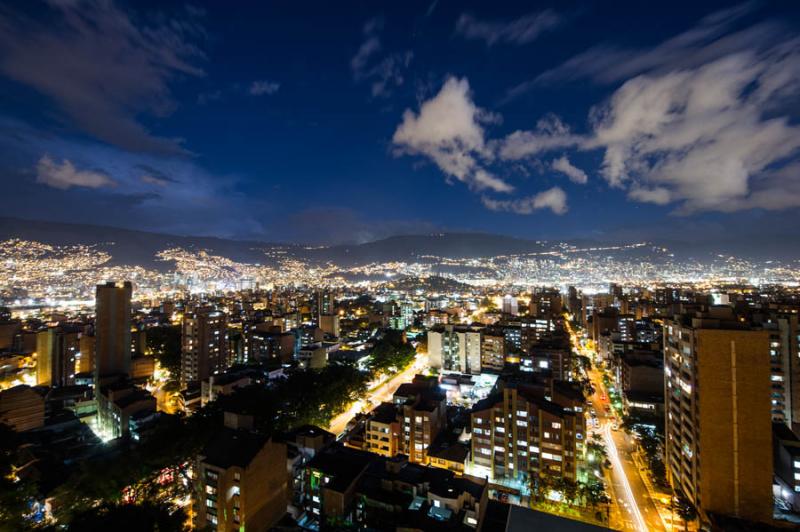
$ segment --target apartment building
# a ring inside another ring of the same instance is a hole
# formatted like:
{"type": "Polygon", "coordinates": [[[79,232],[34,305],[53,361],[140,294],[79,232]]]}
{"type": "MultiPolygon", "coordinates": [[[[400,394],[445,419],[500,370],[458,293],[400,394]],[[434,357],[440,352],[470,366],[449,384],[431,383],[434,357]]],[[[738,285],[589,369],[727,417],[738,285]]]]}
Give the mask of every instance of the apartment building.
{"type": "Polygon", "coordinates": [[[680,315],[664,322],[665,402],[665,460],[668,478],[674,488],[681,491],[695,504],[704,520],[711,514],[727,515],[749,520],[765,522],[771,519],[773,502],[771,488],[772,478],[770,348],[770,331],[754,328],[734,314],[732,308],[719,306],[706,311],[680,315]]]}

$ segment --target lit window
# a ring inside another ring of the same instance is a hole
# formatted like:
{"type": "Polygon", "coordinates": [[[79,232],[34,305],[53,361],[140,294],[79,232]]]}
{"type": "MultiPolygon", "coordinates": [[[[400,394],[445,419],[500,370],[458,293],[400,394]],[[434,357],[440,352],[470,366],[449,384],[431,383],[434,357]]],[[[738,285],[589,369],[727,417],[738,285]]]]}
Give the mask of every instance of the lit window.
{"type": "Polygon", "coordinates": [[[553,422],[552,424],[552,428],[555,429],[560,429],[561,427],[561,423],[559,422],[553,422]]]}

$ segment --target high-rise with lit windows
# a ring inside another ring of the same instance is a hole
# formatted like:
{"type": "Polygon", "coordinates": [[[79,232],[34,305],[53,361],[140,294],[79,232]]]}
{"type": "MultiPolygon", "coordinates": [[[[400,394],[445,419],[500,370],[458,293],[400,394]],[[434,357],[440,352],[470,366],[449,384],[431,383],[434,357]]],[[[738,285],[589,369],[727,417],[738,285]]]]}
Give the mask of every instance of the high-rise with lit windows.
{"type": "Polygon", "coordinates": [[[772,516],[772,467],[770,359],[770,332],[754,328],[734,315],[731,307],[711,307],[708,312],[681,315],[665,322],[664,342],[665,390],[665,462],[668,478],[674,489],[681,491],[698,509],[702,520],[708,520],[709,514],[727,515],[749,520],[767,522],[772,516]]]}

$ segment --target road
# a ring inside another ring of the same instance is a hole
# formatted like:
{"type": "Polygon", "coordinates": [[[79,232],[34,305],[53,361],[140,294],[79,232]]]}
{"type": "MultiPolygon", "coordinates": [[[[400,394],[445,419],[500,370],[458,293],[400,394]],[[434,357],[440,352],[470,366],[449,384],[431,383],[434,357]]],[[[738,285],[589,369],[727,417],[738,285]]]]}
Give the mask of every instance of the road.
{"type": "Polygon", "coordinates": [[[619,517],[624,530],[644,531],[663,531],[667,529],[642,477],[642,473],[633,460],[633,453],[636,448],[633,438],[621,430],[612,430],[616,420],[610,405],[609,396],[603,385],[601,372],[593,370],[588,373],[596,392],[591,399],[600,421],[600,427],[592,431],[602,438],[606,446],[608,457],[612,465],[610,472],[610,482],[613,493],[610,494],[617,504],[619,517]]]}
{"type": "Polygon", "coordinates": [[[332,433],[338,436],[345,431],[347,424],[354,416],[360,412],[370,411],[376,406],[383,402],[391,401],[394,394],[401,384],[412,381],[415,374],[424,370],[427,366],[427,355],[418,354],[413,364],[398,374],[378,385],[369,392],[366,398],[359,400],[352,404],[348,410],[333,419],[328,429],[332,433]]]}
{"type": "MultiPolygon", "coordinates": [[[[663,531],[669,529],[659,513],[657,504],[653,499],[642,475],[647,473],[640,471],[633,458],[633,454],[636,450],[636,444],[632,437],[622,430],[614,430],[612,426],[622,420],[617,420],[611,406],[608,393],[603,384],[601,372],[594,369],[586,372],[595,391],[590,399],[598,417],[599,427],[590,429],[590,434],[595,434],[603,440],[612,466],[607,473],[607,482],[610,488],[608,494],[614,502],[618,524],[623,530],[643,531],[663,531]]],[[[567,329],[571,337],[575,351],[590,358],[594,362],[595,354],[592,350],[582,346],[577,335],[567,320],[567,329]]],[[[586,425],[591,426],[591,419],[586,425]]]]}

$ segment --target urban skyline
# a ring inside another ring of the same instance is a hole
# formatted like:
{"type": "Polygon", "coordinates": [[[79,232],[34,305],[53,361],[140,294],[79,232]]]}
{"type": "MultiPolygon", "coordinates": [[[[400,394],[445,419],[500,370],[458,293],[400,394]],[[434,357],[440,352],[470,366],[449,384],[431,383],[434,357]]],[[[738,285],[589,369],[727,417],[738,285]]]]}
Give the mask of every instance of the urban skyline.
{"type": "Polygon", "coordinates": [[[0,531],[132,532],[525,531],[725,532],[800,529],[800,7],[788,2],[494,2],[216,2],[98,0],[9,1],[0,6],[0,252],[0,531]]]}
{"type": "Polygon", "coordinates": [[[189,235],[212,235],[285,242],[322,243],[363,242],[391,235],[440,231],[479,231],[539,239],[589,237],[652,240],[660,238],[717,239],[733,226],[749,239],[764,230],[781,231],[797,222],[796,137],[797,9],[790,3],[685,3],[661,6],[626,3],[570,2],[557,5],[457,4],[436,1],[390,5],[349,3],[305,8],[263,3],[244,11],[170,3],[87,3],[11,2],[2,12],[1,68],[3,181],[10,215],[67,222],[97,223],[189,235]]]}

